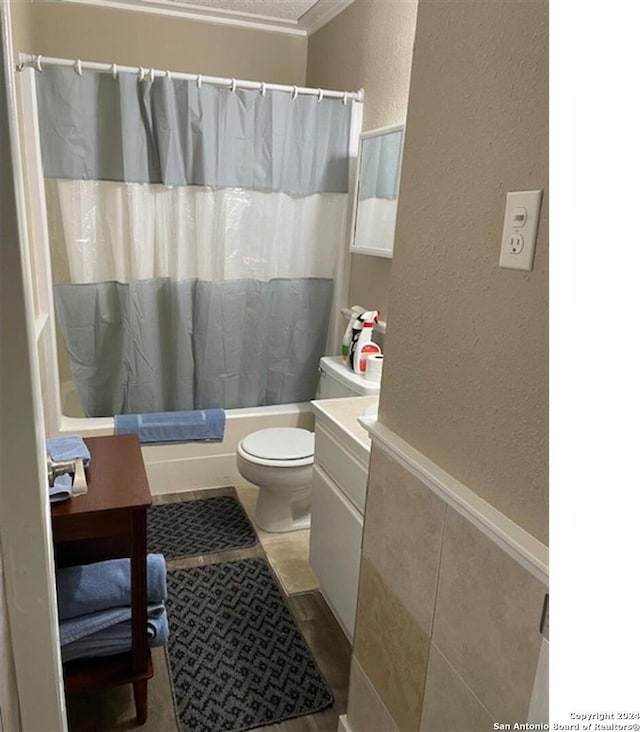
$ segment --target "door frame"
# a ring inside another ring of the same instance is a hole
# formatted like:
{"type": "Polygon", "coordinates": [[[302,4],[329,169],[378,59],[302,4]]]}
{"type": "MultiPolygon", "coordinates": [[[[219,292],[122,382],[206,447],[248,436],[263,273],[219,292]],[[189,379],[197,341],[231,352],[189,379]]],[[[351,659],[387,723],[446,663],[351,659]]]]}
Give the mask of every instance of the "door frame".
{"type": "Polygon", "coordinates": [[[36,318],[29,253],[27,210],[18,136],[18,103],[14,76],[10,0],[0,0],[0,22],[2,37],[0,79],[0,177],[2,181],[0,227],[0,540],[7,617],[17,700],[2,698],[5,720],[10,715],[24,732],[63,732],[67,729],[57,616],[54,566],[47,482],[44,417],[37,349],[36,318]]]}

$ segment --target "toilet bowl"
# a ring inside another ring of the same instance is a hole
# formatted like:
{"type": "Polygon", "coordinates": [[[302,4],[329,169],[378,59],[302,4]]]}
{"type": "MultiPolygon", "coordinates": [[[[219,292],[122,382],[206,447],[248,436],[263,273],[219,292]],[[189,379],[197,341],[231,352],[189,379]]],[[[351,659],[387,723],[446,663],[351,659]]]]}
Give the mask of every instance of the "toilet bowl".
{"type": "Polygon", "coordinates": [[[259,527],[268,532],[283,532],[309,528],[310,522],[310,502],[312,471],[314,455],[314,434],[305,429],[295,428],[269,428],[252,433],[239,442],[237,450],[237,466],[240,473],[245,479],[259,487],[255,518],[259,527]]]}
{"type": "MultiPolygon", "coordinates": [[[[251,433],[238,443],[236,454],[237,469],[243,478],[259,487],[255,519],[259,527],[268,532],[286,532],[309,528],[310,524],[311,485],[314,454],[314,434],[305,429],[297,428],[269,428],[251,433]]],[[[377,394],[380,386],[347,369],[340,357],[323,357],[320,362],[320,382],[316,398],[337,398],[377,394]]]]}

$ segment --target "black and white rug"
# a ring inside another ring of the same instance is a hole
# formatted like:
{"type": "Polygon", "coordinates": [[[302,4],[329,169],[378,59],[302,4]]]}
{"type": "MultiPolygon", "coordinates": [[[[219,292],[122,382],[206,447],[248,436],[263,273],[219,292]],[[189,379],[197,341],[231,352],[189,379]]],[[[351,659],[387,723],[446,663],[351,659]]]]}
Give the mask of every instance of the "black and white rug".
{"type": "Polygon", "coordinates": [[[211,553],[249,547],[256,543],[257,538],[242,508],[233,496],[224,496],[197,500],[154,505],[148,510],[148,523],[147,552],[163,554],[167,560],[185,557],[197,556],[211,553]]]}
{"type": "Polygon", "coordinates": [[[261,559],[247,559],[172,571],[168,573],[168,611],[170,630],[168,649],[177,712],[182,732],[238,732],[317,712],[332,705],[333,698],[297,626],[265,561],[261,559]]]}

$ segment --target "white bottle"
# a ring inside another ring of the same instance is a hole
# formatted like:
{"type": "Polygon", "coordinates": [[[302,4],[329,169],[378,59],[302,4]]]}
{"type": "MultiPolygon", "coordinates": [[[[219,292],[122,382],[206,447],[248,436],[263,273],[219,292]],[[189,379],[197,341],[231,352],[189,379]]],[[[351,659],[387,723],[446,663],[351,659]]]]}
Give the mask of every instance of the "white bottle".
{"type": "Polygon", "coordinates": [[[349,359],[350,346],[353,335],[353,331],[357,320],[360,315],[365,312],[365,309],[358,305],[350,307],[351,315],[343,337],[342,348],[342,358],[343,362],[347,363],[349,359]]]}
{"type": "Polygon", "coordinates": [[[353,367],[355,373],[364,374],[366,370],[368,355],[381,354],[381,348],[372,340],[373,328],[378,319],[377,315],[377,311],[371,311],[362,315],[364,321],[361,333],[357,342],[354,356],[353,367]]]}

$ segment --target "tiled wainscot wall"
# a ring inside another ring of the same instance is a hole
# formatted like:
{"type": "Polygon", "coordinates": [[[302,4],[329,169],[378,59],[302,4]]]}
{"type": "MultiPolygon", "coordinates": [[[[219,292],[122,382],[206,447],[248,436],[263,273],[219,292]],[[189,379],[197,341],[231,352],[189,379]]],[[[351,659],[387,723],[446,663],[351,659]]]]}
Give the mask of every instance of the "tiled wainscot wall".
{"type": "Polygon", "coordinates": [[[347,717],[340,720],[343,730],[354,732],[478,732],[493,729],[493,722],[548,722],[547,645],[539,628],[549,579],[546,547],[379,424],[372,427],[373,445],[370,467],[347,717]]]}

